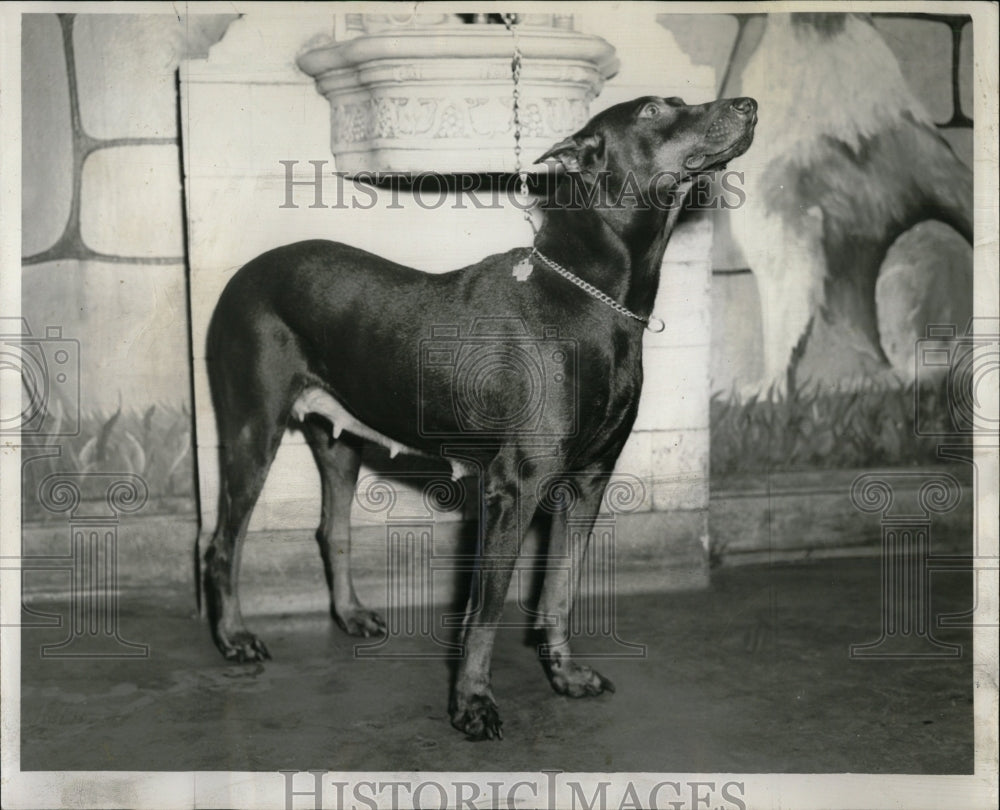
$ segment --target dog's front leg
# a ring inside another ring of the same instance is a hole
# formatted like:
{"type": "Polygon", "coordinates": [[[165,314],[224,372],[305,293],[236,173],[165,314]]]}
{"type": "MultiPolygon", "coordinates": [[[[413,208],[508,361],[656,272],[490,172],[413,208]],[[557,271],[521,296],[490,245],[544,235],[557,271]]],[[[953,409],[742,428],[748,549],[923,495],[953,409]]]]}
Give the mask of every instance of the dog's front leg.
{"type": "Polygon", "coordinates": [[[536,482],[550,470],[532,461],[530,475],[522,474],[528,467],[519,454],[502,451],[489,466],[483,477],[481,546],[471,590],[464,630],[464,657],[459,666],[450,702],[450,714],[452,725],[473,740],[502,739],[500,716],[491,689],[491,661],[494,639],[524,535],[537,508],[536,482]]]}
{"type": "Polygon", "coordinates": [[[545,627],[545,642],[538,650],[554,691],[572,697],[587,697],[615,691],[613,684],[598,672],[572,659],[569,636],[572,609],[579,592],[581,574],[595,518],[600,508],[609,475],[604,471],[573,479],[577,497],[563,506],[553,516],[547,566],[539,607],[538,625],[545,627]],[[571,512],[573,519],[572,534],[567,518],[571,512]]]}

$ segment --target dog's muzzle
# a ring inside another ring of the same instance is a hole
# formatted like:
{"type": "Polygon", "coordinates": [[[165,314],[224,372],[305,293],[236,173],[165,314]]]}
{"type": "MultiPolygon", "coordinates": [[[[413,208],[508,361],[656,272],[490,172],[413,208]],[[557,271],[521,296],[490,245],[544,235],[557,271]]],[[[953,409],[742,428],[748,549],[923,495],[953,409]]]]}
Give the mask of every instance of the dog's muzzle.
{"type": "Polygon", "coordinates": [[[752,130],[756,122],[756,114],[757,106],[756,101],[751,98],[744,97],[735,99],[727,110],[720,111],[707,130],[705,137],[705,144],[710,154],[718,154],[734,146],[736,142],[752,130]],[[722,146],[722,149],[712,150],[716,146],[722,146]]]}
{"type": "Polygon", "coordinates": [[[757,102],[751,97],[741,97],[734,100],[716,115],[705,134],[703,143],[705,150],[699,162],[699,167],[703,169],[714,167],[742,154],[749,146],[753,138],[754,128],[757,121],[757,102]]]}

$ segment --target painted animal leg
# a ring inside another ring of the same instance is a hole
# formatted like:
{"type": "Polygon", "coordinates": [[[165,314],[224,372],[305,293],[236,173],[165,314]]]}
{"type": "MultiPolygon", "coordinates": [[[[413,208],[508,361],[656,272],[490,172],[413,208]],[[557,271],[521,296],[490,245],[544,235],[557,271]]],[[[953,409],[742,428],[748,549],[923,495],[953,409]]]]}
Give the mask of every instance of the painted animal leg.
{"type": "Polygon", "coordinates": [[[385,622],[379,614],[364,607],[357,597],[352,580],[350,527],[351,507],[361,461],[361,443],[345,433],[339,439],[333,440],[329,425],[313,417],[307,417],[302,426],[320,472],[322,487],[322,517],[316,536],[331,597],[331,613],[338,625],[350,635],[367,637],[384,634],[386,630],[385,622]]]}

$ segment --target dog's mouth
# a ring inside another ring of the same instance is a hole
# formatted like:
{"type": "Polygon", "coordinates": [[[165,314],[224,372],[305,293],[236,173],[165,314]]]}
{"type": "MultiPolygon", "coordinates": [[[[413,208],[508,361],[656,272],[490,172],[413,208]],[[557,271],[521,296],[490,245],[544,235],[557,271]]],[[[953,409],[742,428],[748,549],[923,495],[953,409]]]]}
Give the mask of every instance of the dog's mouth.
{"type": "MultiPolygon", "coordinates": [[[[697,152],[689,156],[685,161],[685,168],[691,171],[702,172],[725,168],[729,160],[733,159],[741,155],[748,149],[752,142],[757,121],[757,116],[755,112],[752,117],[742,128],[742,132],[736,140],[731,142],[722,149],[714,152],[697,152]]],[[[723,131],[728,131],[728,126],[723,123],[723,131]]],[[[714,123],[712,129],[717,128],[714,123]]]]}

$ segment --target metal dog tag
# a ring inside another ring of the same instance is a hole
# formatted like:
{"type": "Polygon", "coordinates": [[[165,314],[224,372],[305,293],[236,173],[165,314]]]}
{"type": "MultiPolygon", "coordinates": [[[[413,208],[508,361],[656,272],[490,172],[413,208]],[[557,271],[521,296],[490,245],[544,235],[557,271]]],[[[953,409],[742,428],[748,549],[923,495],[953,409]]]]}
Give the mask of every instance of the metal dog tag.
{"type": "Polygon", "coordinates": [[[533,266],[528,256],[514,265],[512,273],[518,282],[525,282],[533,270],[533,266]]]}

